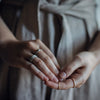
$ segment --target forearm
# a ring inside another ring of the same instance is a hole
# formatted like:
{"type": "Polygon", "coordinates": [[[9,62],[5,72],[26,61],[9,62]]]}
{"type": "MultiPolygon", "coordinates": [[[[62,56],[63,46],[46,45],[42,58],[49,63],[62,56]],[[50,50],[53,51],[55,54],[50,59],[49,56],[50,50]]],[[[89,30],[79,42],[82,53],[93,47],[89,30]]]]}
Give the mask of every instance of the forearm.
{"type": "Polygon", "coordinates": [[[89,51],[93,52],[93,54],[95,54],[98,60],[98,63],[100,63],[100,31],[94,42],[90,48],[89,51]]]}
{"type": "Polygon", "coordinates": [[[0,18],[0,43],[6,41],[16,40],[15,36],[11,33],[13,32],[11,32],[3,21],[1,17],[0,18]]]}

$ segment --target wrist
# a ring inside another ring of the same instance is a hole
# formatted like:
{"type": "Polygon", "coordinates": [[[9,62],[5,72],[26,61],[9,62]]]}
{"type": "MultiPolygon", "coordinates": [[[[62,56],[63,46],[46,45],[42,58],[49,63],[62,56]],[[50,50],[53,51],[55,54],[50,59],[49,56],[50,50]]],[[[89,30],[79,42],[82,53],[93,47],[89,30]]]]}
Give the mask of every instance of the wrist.
{"type": "Polygon", "coordinates": [[[89,51],[85,51],[83,52],[82,52],[77,55],[81,60],[84,66],[85,65],[93,66],[94,69],[98,63],[98,60],[96,56],[93,52],[89,51]]]}
{"type": "Polygon", "coordinates": [[[18,41],[16,37],[12,35],[14,34],[10,33],[12,34],[5,36],[1,36],[0,41],[0,43],[3,43],[11,41],[18,41]]]}
{"type": "Polygon", "coordinates": [[[4,53],[2,52],[6,51],[4,50],[8,48],[6,47],[11,44],[10,43],[16,42],[20,41],[16,39],[17,38],[13,39],[15,38],[12,39],[0,40],[0,59],[2,59],[4,53]]]}

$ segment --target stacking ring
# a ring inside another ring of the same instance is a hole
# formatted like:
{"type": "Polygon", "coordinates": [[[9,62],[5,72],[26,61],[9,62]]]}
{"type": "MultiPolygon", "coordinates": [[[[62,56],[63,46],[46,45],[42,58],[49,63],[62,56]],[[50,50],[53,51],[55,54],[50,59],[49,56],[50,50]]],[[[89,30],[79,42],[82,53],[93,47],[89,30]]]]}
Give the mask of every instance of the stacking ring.
{"type": "Polygon", "coordinates": [[[37,56],[37,54],[40,50],[41,52],[41,49],[37,49],[35,53],[29,58],[29,61],[32,62],[34,58],[35,59],[37,56]]]}
{"type": "Polygon", "coordinates": [[[36,55],[37,55],[40,50],[41,52],[41,49],[37,49],[35,53],[33,54],[36,55]]]}
{"type": "Polygon", "coordinates": [[[60,81],[58,84],[58,91],[60,88],[60,81]]]}
{"type": "Polygon", "coordinates": [[[77,87],[76,86],[75,79],[73,78],[71,79],[73,83],[73,88],[77,87]]]}
{"type": "Polygon", "coordinates": [[[34,59],[38,56],[34,55],[32,55],[29,59],[30,62],[34,61],[32,60],[34,59]]]}

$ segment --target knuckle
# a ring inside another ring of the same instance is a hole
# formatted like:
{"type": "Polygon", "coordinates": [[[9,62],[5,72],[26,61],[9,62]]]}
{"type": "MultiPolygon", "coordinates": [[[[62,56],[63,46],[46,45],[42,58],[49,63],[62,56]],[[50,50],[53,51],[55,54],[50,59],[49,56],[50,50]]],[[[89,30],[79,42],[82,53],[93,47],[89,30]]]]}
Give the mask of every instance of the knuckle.
{"type": "Polygon", "coordinates": [[[49,75],[47,76],[53,77],[52,73],[50,72],[46,73],[49,75]]]}
{"type": "Polygon", "coordinates": [[[26,48],[31,48],[33,44],[32,41],[30,41],[26,43],[26,48]]]}
{"type": "Polygon", "coordinates": [[[43,65],[42,59],[41,61],[40,58],[37,62],[40,66],[43,65]]]}
{"type": "Polygon", "coordinates": [[[28,43],[29,48],[30,47],[34,44],[30,41],[28,43]]]}
{"type": "Polygon", "coordinates": [[[40,45],[40,41],[41,42],[39,39],[35,39],[37,40],[34,40],[35,48],[38,49],[39,49],[40,45]]]}
{"type": "Polygon", "coordinates": [[[50,59],[47,55],[45,58],[44,56],[44,61],[47,62],[51,61],[50,60],[50,59]]]}
{"type": "Polygon", "coordinates": [[[40,39],[36,39],[35,41],[36,43],[40,43],[42,41],[40,39]]]}
{"type": "Polygon", "coordinates": [[[55,58],[51,53],[50,57],[53,61],[55,58]]]}

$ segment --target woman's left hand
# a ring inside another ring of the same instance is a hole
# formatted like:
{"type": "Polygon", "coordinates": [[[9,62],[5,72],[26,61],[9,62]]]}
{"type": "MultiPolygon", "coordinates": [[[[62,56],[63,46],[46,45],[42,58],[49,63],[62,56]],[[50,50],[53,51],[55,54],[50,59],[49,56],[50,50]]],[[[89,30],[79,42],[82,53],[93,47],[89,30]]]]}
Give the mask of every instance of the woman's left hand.
{"type": "Polygon", "coordinates": [[[60,80],[64,80],[63,81],[59,81],[59,83],[55,83],[51,81],[46,81],[45,84],[50,87],[56,89],[61,89],[61,90],[72,88],[78,88],[80,87],[86,82],[93,70],[96,66],[98,62],[97,63],[97,59],[94,53],[90,52],[82,52],[80,53],[76,56],[75,57],[72,62],[68,65],[65,66],[61,71],[59,75],[60,79],[60,80]]]}

